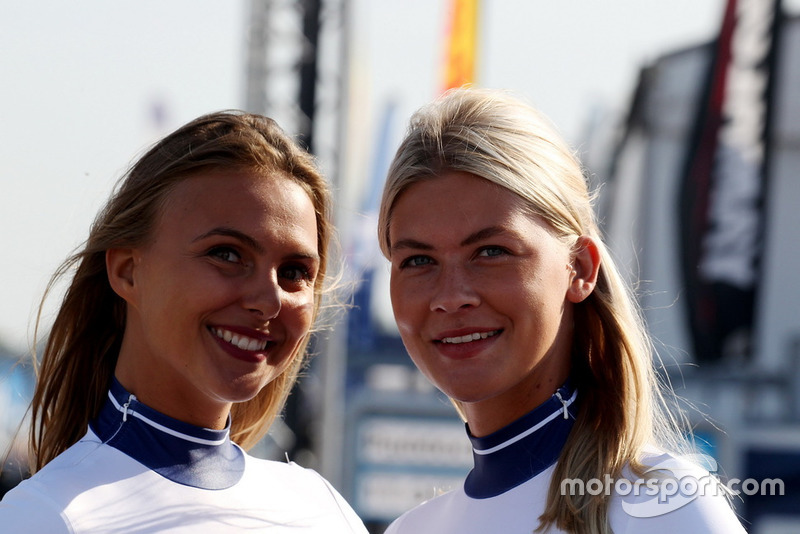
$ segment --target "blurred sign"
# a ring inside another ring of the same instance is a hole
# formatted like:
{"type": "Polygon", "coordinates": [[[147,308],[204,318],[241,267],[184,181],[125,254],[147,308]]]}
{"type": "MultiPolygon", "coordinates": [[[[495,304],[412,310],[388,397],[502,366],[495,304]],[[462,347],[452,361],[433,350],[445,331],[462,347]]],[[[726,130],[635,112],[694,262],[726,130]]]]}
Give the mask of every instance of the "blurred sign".
{"type": "Polygon", "coordinates": [[[361,424],[359,430],[359,461],[366,463],[375,464],[454,468],[463,469],[472,467],[472,455],[470,446],[465,434],[464,426],[457,421],[438,421],[430,419],[381,416],[365,419],[361,424]]]}
{"type": "Polygon", "coordinates": [[[454,488],[463,483],[463,475],[447,477],[443,476],[417,474],[400,474],[389,472],[365,472],[357,480],[356,497],[360,513],[366,518],[391,520],[417,505],[454,488]]]}
{"type": "Polygon", "coordinates": [[[424,501],[459,486],[472,466],[472,452],[463,424],[456,418],[430,417],[388,414],[364,415],[357,424],[356,437],[355,506],[362,516],[369,519],[389,521],[424,501]]]}

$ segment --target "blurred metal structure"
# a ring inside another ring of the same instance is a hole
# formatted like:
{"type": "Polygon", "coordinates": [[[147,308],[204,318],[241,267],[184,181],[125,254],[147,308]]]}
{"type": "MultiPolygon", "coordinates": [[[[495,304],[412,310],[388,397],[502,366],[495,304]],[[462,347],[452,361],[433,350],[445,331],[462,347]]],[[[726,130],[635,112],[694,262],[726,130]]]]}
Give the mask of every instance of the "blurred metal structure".
{"type": "Polygon", "coordinates": [[[319,158],[328,177],[336,184],[338,179],[339,130],[343,128],[345,101],[347,90],[348,0],[250,0],[246,58],[245,89],[245,110],[270,116],[319,158]]]}

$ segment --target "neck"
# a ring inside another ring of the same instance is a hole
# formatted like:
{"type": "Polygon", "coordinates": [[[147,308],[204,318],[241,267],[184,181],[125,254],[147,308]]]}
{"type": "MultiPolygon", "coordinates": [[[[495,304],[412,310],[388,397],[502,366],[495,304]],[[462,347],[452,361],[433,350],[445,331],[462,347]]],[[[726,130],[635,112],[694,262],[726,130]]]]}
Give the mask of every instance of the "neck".
{"type": "Polygon", "coordinates": [[[462,407],[472,435],[477,437],[489,435],[503,428],[522,417],[537,407],[548,401],[561,384],[565,383],[569,376],[569,368],[565,367],[553,373],[544,373],[551,377],[546,383],[522,383],[517,387],[500,396],[474,403],[463,403],[462,407]]]}
{"type": "Polygon", "coordinates": [[[479,499],[497,496],[533,478],[556,462],[571,430],[577,413],[577,391],[567,382],[556,393],[533,410],[506,426],[486,436],[478,437],[471,433],[471,425],[468,430],[473,449],[474,467],[465,481],[464,489],[468,496],[479,499]]]}
{"type": "Polygon", "coordinates": [[[117,380],[113,378],[106,402],[99,415],[90,424],[91,431],[105,444],[116,449],[145,466],[174,482],[202,489],[222,489],[233,486],[242,477],[245,461],[243,452],[229,440],[229,425],[222,429],[203,428],[179,421],[155,410],[139,401],[133,393],[126,390],[117,380]]]}
{"type": "Polygon", "coordinates": [[[224,429],[233,403],[213,399],[201,394],[190,381],[184,379],[171,368],[165,365],[162,360],[145,356],[151,353],[148,347],[140,344],[137,340],[143,339],[144,335],[129,335],[129,328],[136,328],[135,321],[133,326],[127,325],[115,369],[114,376],[127,391],[135,395],[140,402],[166,415],[195,426],[217,430],[224,429]]]}

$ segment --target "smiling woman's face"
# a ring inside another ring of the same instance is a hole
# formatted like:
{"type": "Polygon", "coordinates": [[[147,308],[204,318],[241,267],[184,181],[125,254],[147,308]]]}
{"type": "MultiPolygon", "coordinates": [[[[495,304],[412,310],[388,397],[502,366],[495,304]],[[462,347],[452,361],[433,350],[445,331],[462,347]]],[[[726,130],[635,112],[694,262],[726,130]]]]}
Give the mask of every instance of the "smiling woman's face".
{"type": "Polygon", "coordinates": [[[310,328],[314,309],[314,283],[319,267],[316,218],[313,205],[305,190],[291,179],[278,175],[267,176],[245,171],[214,171],[191,177],[179,182],[169,196],[149,244],[138,249],[109,251],[107,264],[113,287],[127,302],[126,328],[116,372],[119,381],[146,404],[166,414],[189,423],[218,428],[224,425],[231,403],[249,400],[287,368],[310,328]]]}
{"type": "Polygon", "coordinates": [[[453,399],[461,401],[473,433],[480,436],[503,427],[548,398],[568,377],[571,341],[571,306],[576,297],[570,292],[575,276],[570,247],[555,236],[544,222],[523,212],[522,201],[514,194],[486,180],[462,172],[447,172],[436,178],[417,182],[404,191],[396,202],[390,218],[391,294],[394,312],[404,344],[416,365],[436,386],[453,399]]]}

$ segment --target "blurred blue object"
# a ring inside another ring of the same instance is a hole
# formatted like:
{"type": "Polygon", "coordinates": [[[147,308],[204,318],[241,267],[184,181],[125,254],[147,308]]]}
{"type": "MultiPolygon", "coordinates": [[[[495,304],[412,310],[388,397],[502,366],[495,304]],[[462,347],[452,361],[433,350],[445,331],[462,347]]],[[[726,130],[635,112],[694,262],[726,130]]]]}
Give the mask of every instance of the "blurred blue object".
{"type": "Polygon", "coordinates": [[[2,471],[0,471],[0,497],[27,476],[27,449],[26,445],[27,431],[27,411],[33,392],[35,378],[31,362],[21,355],[12,352],[0,346],[0,451],[2,451],[2,471]]]}

